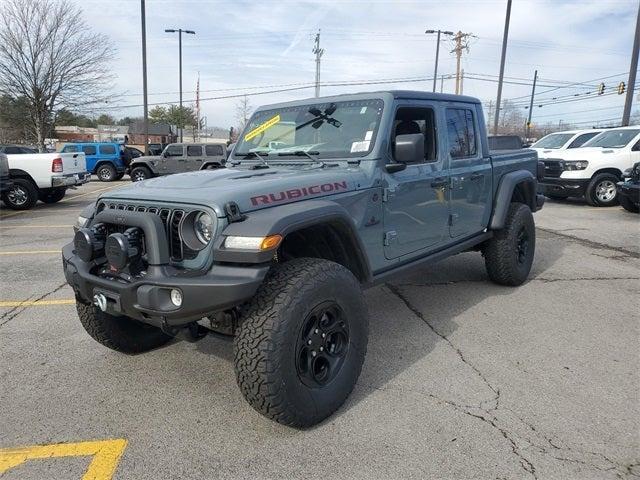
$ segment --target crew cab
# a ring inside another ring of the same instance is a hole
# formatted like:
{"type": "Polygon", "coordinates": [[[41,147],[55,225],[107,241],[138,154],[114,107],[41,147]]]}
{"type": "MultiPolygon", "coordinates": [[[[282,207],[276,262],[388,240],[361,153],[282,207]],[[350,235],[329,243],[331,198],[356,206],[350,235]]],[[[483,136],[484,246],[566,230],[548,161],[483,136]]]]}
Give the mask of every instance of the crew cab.
{"type": "Polygon", "coordinates": [[[567,150],[579,148],[604,130],[601,129],[582,129],[580,130],[575,130],[556,132],[545,136],[530,147],[538,153],[538,158],[542,159],[550,157],[554,157],[567,150]]]}
{"type": "Polygon", "coordinates": [[[16,154],[7,155],[11,185],[2,191],[2,200],[7,207],[17,210],[24,210],[32,208],[39,200],[45,203],[55,203],[64,198],[67,188],[74,188],[90,181],[90,174],[86,169],[84,153],[37,153],[35,154],[16,154]]]}
{"type": "Polygon", "coordinates": [[[223,167],[226,157],[226,144],[220,143],[174,143],[167,146],[159,156],[141,156],[133,160],[130,165],[130,177],[133,182],[145,180],[149,178],[204,169],[213,169],[223,167]]]}
{"type": "Polygon", "coordinates": [[[124,144],[116,142],[77,142],[65,144],[60,151],[64,153],[77,152],[82,152],[85,156],[88,171],[96,175],[100,181],[109,182],[121,179],[125,174],[131,160],[131,154],[124,144]]]}
{"type": "Polygon", "coordinates": [[[273,420],[299,428],[316,424],[340,407],[352,390],[361,371],[367,347],[368,317],[362,289],[384,283],[397,275],[419,269],[427,279],[426,265],[463,251],[482,251],[489,279],[503,286],[519,286],[527,280],[534,257],[536,236],[533,213],[543,206],[544,197],[536,194],[538,165],[536,152],[526,149],[505,153],[490,153],[481,103],[472,97],[410,91],[388,91],[309,99],[261,107],[253,114],[224,168],[154,178],[105,193],[81,214],[73,241],[62,248],[64,274],[75,293],[80,321],[89,335],[108,348],[130,354],[152,350],[176,337],[195,341],[211,330],[234,335],[235,377],[244,397],[254,409],[273,420]]]}
{"type": "Polygon", "coordinates": [[[545,172],[540,184],[541,192],[550,198],[561,199],[584,196],[589,205],[606,207],[618,204],[618,194],[616,185],[622,178],[623,172],[632,167],[634,163],[640,161],[640,126],[630,126],[617,128],[603,131],[579,148],[559,152],[556,156],[543,159],[545,172]]]}

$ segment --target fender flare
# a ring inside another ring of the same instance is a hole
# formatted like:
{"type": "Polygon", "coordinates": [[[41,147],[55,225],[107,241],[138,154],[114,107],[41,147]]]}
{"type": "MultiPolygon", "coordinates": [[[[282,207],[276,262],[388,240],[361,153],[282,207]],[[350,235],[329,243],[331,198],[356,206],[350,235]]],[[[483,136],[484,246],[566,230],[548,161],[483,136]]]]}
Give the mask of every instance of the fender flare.
{"type": "Polygon", "coordinates": [[[10,168],[9,171],[9,177],[12,178],[26,178],[33,182],[35,185],[36,183],[32,176],[27,172],[21,169],[15,168],[10,168]]]}
{"type": "Polygon", "coordinates": [[[527,170],[517,170],[503,175],[499,183],[494,199],[493,212],[489,224],[489,228],[493,230],[498,230],[503,228],[512,197],[517,185],[523,184],[524,188],[526,203],[534,213],[537,209],[536,198],[537,182],[533,174],[527,170]]]}
{"type": "Polygon", "coordinates": [[[349,242],[351,249],[356,257],[363,276],[365,280],[371,278],[371,269],[355,223],[346,210],[340,205],[334,202],[326,200],[310,200],[267,208],[247,213],[243,221],[229,224],[218,238],[214,246],[214,260],[223,262],[246,263],[262,263],[270,261],[273,257],[273,251],[261,252],[253,252],[227,249],[223,247],[224,237],[231,236],[261,237],[278,234],[284,237],[291,232],[315,225],[328,224],[337,227],[345,240],[349,242]]]}
{"type": "Polygon", "coordinates": [[[153,166],[149,161],[145,160],[133,160],[129,165],[129,171],[130,171],[137,167],[142,166],[148,168],[151,172],[153,174],[157,176],[159,172],[158,169],[153,166]]]}

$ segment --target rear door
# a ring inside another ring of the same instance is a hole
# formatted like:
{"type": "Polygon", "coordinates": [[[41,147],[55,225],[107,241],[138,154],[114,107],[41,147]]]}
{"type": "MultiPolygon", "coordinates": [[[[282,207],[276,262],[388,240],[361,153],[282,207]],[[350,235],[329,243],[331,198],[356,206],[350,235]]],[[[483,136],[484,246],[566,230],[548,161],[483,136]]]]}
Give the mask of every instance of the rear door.
{"type": "Polygon", "coordinates": [[[451,237],[465,236],[480,232],[486,226],[491,207],[492,169],[490,156],[484,157],[480,135],[479,122],[475,105],[455,102],[448,105],[445,109],[447,152],[450,164],[450,180],[449,201],[450,207],[449,230],[451,237]]]}
{"type": "Polygon", "coordinates": [[[204,150],[202,145],[186,145],[186,156],[184,166],[184,171],[192,171],[200,169],[203,161],[204,155],[204,150]]]}
{"type": "Polygon", "coordinates": [[[85,156],[85,160],[88,167],[93,171],[97,163],[98,157],[97,146],[94,144],[87,144],[85,145],[81,145],[79,150],[83,152],[85,156]]]}

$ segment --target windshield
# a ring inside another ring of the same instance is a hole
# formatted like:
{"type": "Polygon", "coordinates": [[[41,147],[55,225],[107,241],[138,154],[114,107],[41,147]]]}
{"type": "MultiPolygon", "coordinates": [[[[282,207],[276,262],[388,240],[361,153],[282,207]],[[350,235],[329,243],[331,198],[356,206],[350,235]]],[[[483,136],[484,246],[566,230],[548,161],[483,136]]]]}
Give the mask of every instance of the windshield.
{"type": "Polygon", "coordinates": [[[640,133],[640,129],[620,129],[618,130],[612,130],[601,133],[583,145],[583,147],[592,147],[615,148],[624,148],[634,137],[640,133]]]}
{"type": "Polygon", "coordinates": [[[575,135],[573,134],[551,134],[544,137],[540,140],[534,144],[533,144],[531,148],[536,148],[559,149],[575,135]]]}
{"type": "Polygon", "coordinates": [[[318,158],[332,158],[359,157],[367,155],[374,145],[383,108],[383,101],[379,99],[360,100],[292,106],[256,112],[241,135],[233,152],[233,157],[242,157],[256,151],[259,155],[269,157],[267,161],[276,156],[295,158],[296,152],[306,152],[318,158]]]}

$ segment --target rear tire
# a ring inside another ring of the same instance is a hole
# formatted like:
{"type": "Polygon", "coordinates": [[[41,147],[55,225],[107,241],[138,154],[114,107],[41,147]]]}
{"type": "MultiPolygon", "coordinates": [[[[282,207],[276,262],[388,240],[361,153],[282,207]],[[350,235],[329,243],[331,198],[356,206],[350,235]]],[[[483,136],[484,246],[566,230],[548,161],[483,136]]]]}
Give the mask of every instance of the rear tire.
{"type": "Polygon", "coordinates": [[[51,204],[56,203],[63,199],[66,193],[66,188],[53,188],[51,189],[40,190],[39,195],[39,200],[47,204],[51,204]]]}
{"type": "Polygon", "coordinates": [[[110,182],[116,180],[117,173],[114,167],[110,164],[101,164],[96,170],[96,174],[100,181],[106,182],[110,182]]]}
{"type": "Polygon", "coordinates": [[[597,207],[608,207],[618,205],[618,199],[616,183],[620,181],[619,177],[611,173],[600,173],[592,178],[586,190],[585,197],[589,205],[597,207]]]}
{"type": "Polygon", "coordinates": [[[139,354],[159,347],[170,341],[172,337],[166,334],[159,329],[125,316],[113,316],[103,312],[93,305],[87,305],[76,301],[76,307],[80,321],[86,331],[94,340],[111,349],[125,354],[139,354]]]}
{"type": "Polygon", "coordinates": [[[33,208],[36,204],[38,200],[38,188],[30,179],[22,178],[16,178],[12,179],[13,186],[2,194],[2,200],[8,208],[15,210],[27,210],[33,208]]]}
{"type": "Polygon", "coordinates": [[[637,204],[632,202],[628,197],[624,196],[619,196],[619,202],[622,207],[626,210],[633,213],[640,213],[640,205],[637,204]]]}
{"type": "Polygon", "coordinates": [[[132,182],[136,182],[145,180],[151,178],[152,176],[150,169],[144,166],[137,166],[132,169],[130,173],[130,178],[132,182]]]}
{"type": "Polygon", "coordinates": [[[300,258],[275,266],[254,297],[240,326],[234,342],[235,368],[237,382],[245,399],[259,413],[280,423],[298,428],[309,427],[321,421],[336,411],[350,394],[360,373],[365,357],[368,335],[368,324],[365,304],[359,282],[348,269],[336,263],[320,259],[300,258]]]}
{"type": "Polygon", "coordinates": [[[532,213],[528,206],[520,203],[511,203],[507,215],[504,228],[496,232],[494,236],[488,241],[483,250],[487,272],[492,281],[501,285],[512,286],[518,286],[525,282],[530,272],[535,252],[535,226],[532,213]]]}

